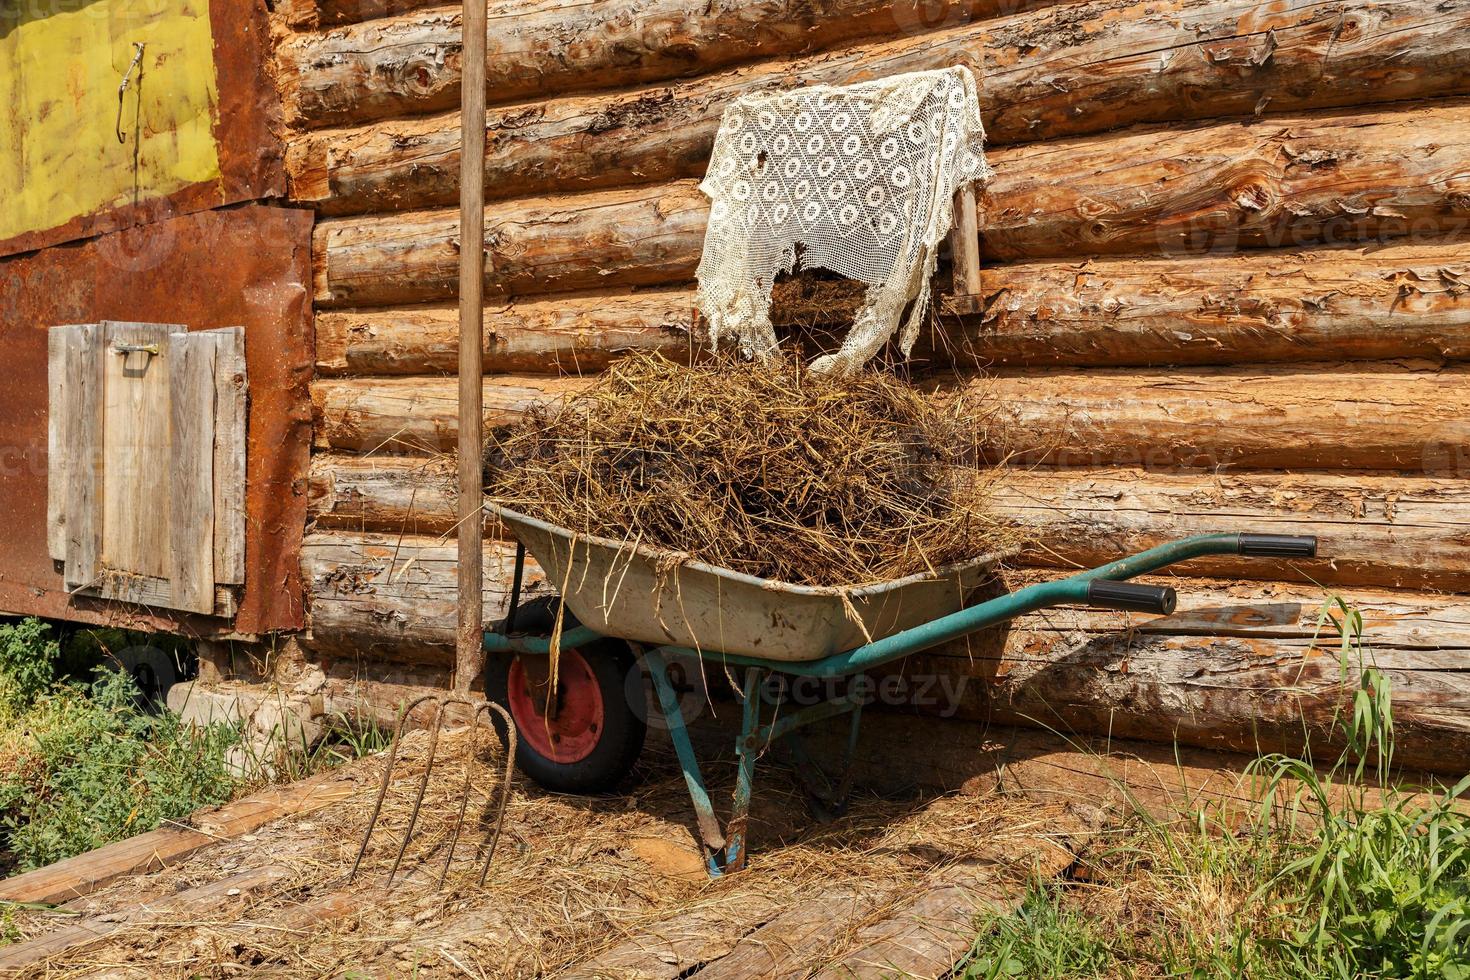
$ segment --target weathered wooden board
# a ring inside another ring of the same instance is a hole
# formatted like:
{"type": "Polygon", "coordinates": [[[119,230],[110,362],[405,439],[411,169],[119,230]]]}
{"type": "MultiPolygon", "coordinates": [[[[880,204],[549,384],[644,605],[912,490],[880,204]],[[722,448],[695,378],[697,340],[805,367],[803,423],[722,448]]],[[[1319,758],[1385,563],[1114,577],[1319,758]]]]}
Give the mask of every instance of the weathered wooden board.
{"type": "MultiPolygon", "coordinates": [[[[1016,469],[1000,487],[991,505],[998,517],[1022,529],[1036,543],[1025,552],[1027,562],[1056,567],[1093,566],[1194,533],[1315,533],[1322,539],[1322,557],[1316,561],[1254,562],[1233,558],[1199,558],[1184,567],[1192,574],[1304,581],[1343,586],[1470,590],[1470,481],[1395,475],[1255,472],[1180,475],[1101,466],[1078,469],[1016,469]]],[[[309,482],[309,513],[317,528],[443,534],[454,527],[455,517],[452,469],[448,461],[432,457],[355,456],[325,452],[314,457],[309,482]]]]}
{"type": "Polygon", "coordinates": [[[243,584],[245,576],[245,503],[247,442],[247,378],[243,328],[234,327],[208,331],[200,336],[209,336],[215,348],[215,437],[213,467],[213,486],[214,582],[221,584],[243,584]]]}
{"type": "MultiPolygon", "coordinates": [[[[488,25],[486,96],[493,104],[578,89],[623,87],[710,71],[745,61],[836,46],[862,38],[922,32],[931,24],[961,24],[1026,7],[1046,6],[1055,0],[750,0],[692,5],[682,0],[606,0],[594,6],[534,1],[492,5],[488,25]]],[[[462,33],[458,6],[446,6],[341,29],[290,38],[278,48],[288,121],[314,127],[446,109],[459,103],[462,65],[462,33]]]]}
{"type": "Polygon", "coordinates": [[[57,327],[48,334],[48,548],[51,558],[67,563],[69,587],[94,584],[98,579],[99,565],[98,546],[101,525],[100,460],[101,447],[99,441],[104,385],[102,364],[94,353],[101,342],[102,328],[98,323],[57,327]]]}
{"type": "Polygon", "coordinates": [[[171,365],[167,355],[170,333],[186,329],[179,325],[103,322],[102,348],[92,352],[100,360],[104,383],[100,438],[100,470],[101,512],[99,565],[104,569],[125,575],[167,580],[171,573],[168,544],[171,524],[171,458],[170,443],[171,365]],[[119,346],[151,346],[154,352],[119,352],[119,346]]]}
{"type": "Polygon", "coordinates": [[[191,819],[192,826],[168,826],[0,881],[0,902],[56,904],[87,895],[125,875],[153,871],[181,861],[201,849],[254,830],[282,816],[310,813],[346,798],[352,791],[352,783],[330,773],[285,786],[272,787],[218,808],[197,812],[191,819]]]}
{"type": "MultiPolygon", "coordinates": [[[[1458,367],[1434,370],[1389,364],[1212,369],[1186,374],[1163,371],[1025,371],[979,380],[946,382],[981,386],[1016,418],[1011,451],[1066,466],[1138,465],[1153,469],[1186,468],[1206,472],[1225,467],[1399,470],[1445,476],[1465,476],[1470,435],[1470,375],[1458,367]]],[[[454,382],[436,378],[340,379],[316,381],[312,389],[317,418],[315,440],[319,448],[398,451],[450,448],[456,439],[454,382]]],[[[523,376],[486,382],[486,417],[491,425],[506,425],[534,405],[552,402],[586,386],[586,380],[523,376]]]]}
{"type": "MultiPolygon", "coordinates": [[[[492,199],[701,176],[724,108],[742,94],[805,83],[840,84],[908,71],[971,63],[981,78],[981,103],[989,138],[995,144],[1029,143],[1141,123],[1242,116],[1443,96],[1469,92],[1470,9],[1423,0],[1273,3],[1206,0],[1159,3],[1095,0],[808,58],[749,66],[705,78],[633,91],[563,98],[493,109],[487,116],[486,185],[492,199]]],[[[448,114],[298,135],[287,152],[293,195],[332,215],[453,205],[460,167],[458,115],[448,114]]]]}
{"type": "MultiPolygon", "coordinates": [[[[169,396],[164,413],[169,435],[169,458],[164,461],[169,478],[167,535],[153,538],[154,548],[167,540],[167,549],[158,549],[165,557],[173,607],[209,614],[214,606],[215,542],[214,538],[216,394],[215,361],[217,346],[213,337],[174,333],[167,336],[166,354],[168,366],[169,396]]],[[[157,500],[144,500],[145,504],[158,506],[157,500]]],[[[243,485],[236,496],[243,502],[243,485]]]]}
{"type": "Polygon", "coordinates": [[[28,941],[0,948],[0,972],[9,973],[42,966],[50,959],[80,950],[124,929],[146,927],[152,922],[161,923],[194,921],[204,915],[221,915],[227,906],[236,906],[237,913],[256,896],[269,891],[289,880],[297,870],[285,864],[270,864],[232,874],[213,882],[184,889],[177,893],[119,912],[90,916],[73,925],[65,926],[28,941]]]}

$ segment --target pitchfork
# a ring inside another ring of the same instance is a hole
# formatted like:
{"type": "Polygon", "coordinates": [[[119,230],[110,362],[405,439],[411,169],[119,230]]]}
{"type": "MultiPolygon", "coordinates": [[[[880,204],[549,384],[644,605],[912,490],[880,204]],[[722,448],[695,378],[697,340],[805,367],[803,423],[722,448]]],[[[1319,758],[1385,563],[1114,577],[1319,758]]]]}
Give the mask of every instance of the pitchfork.
{"type": "Polygon", "coordinates": [[[376,828],[392,778],[406,721],[413,710],[428,702],[434,702],[437,709],[434,723],[431,727],[424,770],[420,779],[409,822],[386,883],[390,889],[403,860],[415,830],[436,756],[445,715],[450,706],[461,705],[474,711],[469,722],[470,742],[459,808],[437,887],[443,889],[463,827],[476,758],[477,734],[481,717],[486,719],[485,726],[497,742],[501,741],[489,714],[494,711],[505,723],[505,767],[493,826],[487,839],[486,851],[478,882],[484,884],[503,826],[511,788],[517,744],[515,726],[508,712],[502,706],[483,700],[473,700],[453,695],[427,694],[405,705],[400,711],[374,807],[348,881],[355,879],[376,828]]]}

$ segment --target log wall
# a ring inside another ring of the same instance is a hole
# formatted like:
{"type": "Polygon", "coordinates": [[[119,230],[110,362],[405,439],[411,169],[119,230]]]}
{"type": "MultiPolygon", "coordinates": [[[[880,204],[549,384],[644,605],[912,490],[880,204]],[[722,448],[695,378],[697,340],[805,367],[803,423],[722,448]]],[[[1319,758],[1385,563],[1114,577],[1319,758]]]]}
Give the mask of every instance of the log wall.
{"type": "MultiPolygon", "coordinates": [[[[1333,719],[1350,693],[1332,644],[1316,636],[1323,596],[1334,591],[1363,608],[1377,665],[1394,680],[1402,763],[1459,773],[1470,744],[1470,602],[1470,177],[1470,0],[762,0],[691,5],[680,0],[491,0],[491,57],[487,89],[486,421],[506,425],[532,406],[562,399],[628,350],[690,356],[699,346],[692,285],[708,208],[697,188],[723,108],[742,94],[797,84],[842,83],[963,62],[977,72],[996,176],[981,196],[982,289],[944,304],[919,352],[918,376],[940,392],[983,385],[1010,407],[1024,436],[996,511],[1031,536],[1019,583],[1203,530],[1319,533],[1324,557],[1312,562],[1197,561],[1180,570],[1181,611],[1164,619],[1074,610],[1027,618],[1007,631],[911,660],[901,673],[948,678],[956,696],[931,711],[1239,750],[1333,746],[1333,719]]],[[[279,50],[292,198],[318,212],[313,251],[317,344],[309,533],[304,554],[315,644],[322,656],[443,665],[453,640],[453,448],[455,433],[459,27],[457,8],[418,0],[289,0],[279,50]]],[[[839,326],[861,298],[857,289],[783,286],[777,322],[839,326]]],[[[487,617],[504,604],[510,549],[487,528],[487,617]]]]}

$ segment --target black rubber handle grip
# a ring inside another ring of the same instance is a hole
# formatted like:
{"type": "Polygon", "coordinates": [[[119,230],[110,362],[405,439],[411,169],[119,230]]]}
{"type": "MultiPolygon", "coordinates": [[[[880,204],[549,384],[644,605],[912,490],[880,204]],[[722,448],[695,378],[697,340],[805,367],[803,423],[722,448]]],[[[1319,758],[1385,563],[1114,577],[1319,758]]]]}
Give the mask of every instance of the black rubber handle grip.
{"type": "Polygon", "coordinates": [[[1314,536],[1250,534],[1243,533],[1239,535],[1238,552],[1241,556],[1276,558],[1316,558],[1318,549],[1318,539],[1314,536]]]}
{"type": "Polygon", "coordinates": [[[1107,580],[1094,580],[1089,583],[1087,598],[1088,605],[1101,608],[1168,615],[1175,610],[1177,603],[1177,593],[1172,587],[1143,585],[1107,580]]]}

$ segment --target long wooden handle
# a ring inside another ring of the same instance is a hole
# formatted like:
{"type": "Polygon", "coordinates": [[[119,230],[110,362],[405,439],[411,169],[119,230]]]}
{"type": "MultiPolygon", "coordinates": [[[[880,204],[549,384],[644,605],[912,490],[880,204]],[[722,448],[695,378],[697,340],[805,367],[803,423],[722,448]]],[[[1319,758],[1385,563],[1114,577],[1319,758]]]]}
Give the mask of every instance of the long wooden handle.
{"type": "Polygon", "coordinates": [[[482,626],[483,614],[482,496],[483,492],[482,322],[484,278],[484,179],[487,0],[463,0],[463,64],[461,110],[461,136],[462,154],[460,201],[459,329],[458,468],[459,480],[457,537],[458,573],[458,617],[454,689],[466,693],[483,668],[482,626]]]}

